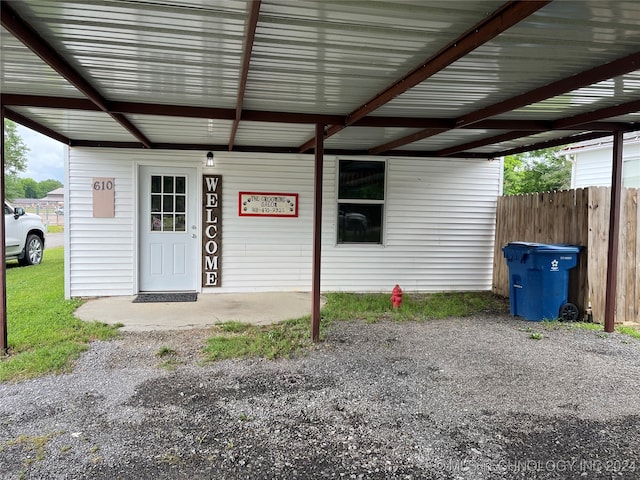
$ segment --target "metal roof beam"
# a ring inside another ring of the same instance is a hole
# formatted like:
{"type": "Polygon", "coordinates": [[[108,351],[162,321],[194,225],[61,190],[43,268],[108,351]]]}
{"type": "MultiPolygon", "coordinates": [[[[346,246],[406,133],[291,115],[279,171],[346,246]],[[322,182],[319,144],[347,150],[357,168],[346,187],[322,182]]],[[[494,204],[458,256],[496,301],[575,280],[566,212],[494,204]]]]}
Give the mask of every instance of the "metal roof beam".
{"type": "Polygon", "coordinates": [[[596,122],[599,120],[607,118],[612,118],[623,115],[640,111],[640,100],[637,100],[611,107],[607,107],[590,112],[580,114],[555,121],[553,124],[553,129],[564,129],[579,126],[580,129],[586,129],[589,122],[596,122]]]}
{"type": "MultiPolygon", "coordinates": [[[[347,117],[347,121],[342,125],[335,125],[326,130],[325,139],[348,127],[396,97],[419,84],[428,78],[439,72],[464,56],[526,18],[549,3],[549,1],[509,1],[497,10],[447,45],[433,56],[425,60],[422,64],[353,111],[347,117]]],[[[299,147],[301,154],[314,146],[315,140],[312,138],[299,147]]]]}
{"type": "MultiPolygon", "coordinates": [[[[633,71],[640,68],[640,52],[635,53],[566,78],[539,88],[472,112],[455,120],[455,128],[469,127],[490,117],[511,111],[538,102],[605,80],[633,71]]],[[[426,129],[421,132],[417,132],[373,149],[378,151],[390,145],[394,148],[421,140],[440,133],[432,129],[426,129]]],[[[564,123],[555,122],[551,129],[572,126],[597,120],[606,117],[602,116],[598,118],[584,114],[582,118],[579,114],[572,125],[568,121],[564,123]]]]}
{"type": "MultiPolygon", "coordinates": [[[[609,135],[613,132],[620,131],[631,131],[635,129],[635,123],[613,122],[597,122],[596,120],[618,116],[639,111],[640,109],[640,101],[633,101],[627,103],[590,112],[559,120],[552,122],[547,131],[560,130],[576,130],[578,124],[580,130],[585,130],[607,132],[604,136],[609,135]]],[[[500,135],[444,149],[436,153],[440,156],[446,156],[461,152],[465,150],[498,143],[528,136],[540,132],[531,130],[533,131],[513,131],[500,135]]]]}
{"type": "MultiPolygon", "coordinates": [[[[464,129],[493,130],[535,130],[539,131],[558,130],[575,130],[575,125],[580,125],[580,129],[589,130],[615,131],[627,128],[627,123],[598,121],[609,117],[622,115],[640,110],[640,101],[625,104],[556,121],[524,120],[495,120],[489,119],[460,127],[464,129]]],[[[160,104],[152,104],[124,101],[111,101],[111,111],[116,113],[215,119],[220,120],[235,120],[235,113],[234,109],[160,104]]],[[[94,103],[85,98],[65,97],[58,97],[5,93],[0,95],[3,104],[13,106],[95,111],[101,111],[94,103]]],[[[339,115],[243,110],[241,116],[241,121],[302,124],[333,123],[340,122],[344,117],[339,115]]],[[[422,128],[445,129],[453,128],[456,119],[375,116],[367,116],[352,126],[356,127],[422,128]]]]}
{"type": "Polygon", "coordinates": [[[67,137],[51,129],[20,114],[6,107],[5,108],[5,117],[24,126],[67,145],[70,143],[70,139],[67,137]]]}
{"type": "Polygon", "coordinates": [[[492,156],[497,157],[511,155],[548,148],[595,139],[611,136],[612,132],[590,132],[582,134],[564,137],[547,141],[530,144],[524,146],[498,152],[494,152],[492,156]]]}
{"type": "Polygon", "coordinates": [[[250,4],[250,11],[244,43],[242,65],[238,90],[235,116],[231,130],[228,150],[232,151],[237,131],[241,118],[247,81],[255,35],[261,4],[261,0],[253,0],[250,4]]]}
{"type": "Polygon", "coordinates": [[[437,152],[437,156],[450,156],[457,153],[492,144],[495,144],[536,134],[539,131],[512,131],[499,135],[475,141],[444,149],[437,152]]]}
{"type": "Polygon", "coordinates": [[[149,149],[150,141],[128,119],[121,114],[110,111],[108,102],[72,65],[47,42],[26,22],[16,12],[7,1],[2,1],[0,14],[1,24],[5,28],[56,72],[72,84],[104,112],[109,115],[144,145],[149,149]]]}
{"type": "Polygon", "coordinates": [[[563,94],[572,91],[634,71],[640,68],[640,51],[624,57],[579,73],[506,100],[475,111],[459,118],[455,121],[457,127],[470,124],[489,117],[504,113],[563,94]]]}

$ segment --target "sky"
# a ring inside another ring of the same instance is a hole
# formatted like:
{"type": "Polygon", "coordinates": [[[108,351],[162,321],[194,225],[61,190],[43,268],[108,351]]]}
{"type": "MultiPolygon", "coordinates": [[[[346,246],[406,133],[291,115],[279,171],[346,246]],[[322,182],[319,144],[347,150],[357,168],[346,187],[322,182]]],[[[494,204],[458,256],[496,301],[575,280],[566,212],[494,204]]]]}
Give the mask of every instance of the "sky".
{"type": "Polygon", "coordinates": [[[45,180],[52,179],[57,180],[64,184],[64,169],[65,145],[30,129],[16,123],[17,128],[17,132],[29,149],[27,155],[27,170],[18,175],[22,178],[31,178],[38,182],[45,180]]]}

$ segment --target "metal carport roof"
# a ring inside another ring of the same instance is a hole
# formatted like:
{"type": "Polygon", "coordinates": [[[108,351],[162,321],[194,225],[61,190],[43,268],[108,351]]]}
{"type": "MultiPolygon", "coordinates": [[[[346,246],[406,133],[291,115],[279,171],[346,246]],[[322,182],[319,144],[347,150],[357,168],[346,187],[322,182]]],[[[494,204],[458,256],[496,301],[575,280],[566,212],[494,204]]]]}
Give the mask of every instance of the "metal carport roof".
{"type": "Polygon", "coordinates": [[[470,1],[398,0],[385,1],[241,0],[105,0],[101,1],[3,0],[1,4],[1,101],[4,116],[72,146],[95,146],[310,153],[316,146],[316,132],[324,132],[324,153],[436,157],[456,156],[487,158],[640,130],[640,2],[611,0],[515,1],[476,0],[470,1]]]}

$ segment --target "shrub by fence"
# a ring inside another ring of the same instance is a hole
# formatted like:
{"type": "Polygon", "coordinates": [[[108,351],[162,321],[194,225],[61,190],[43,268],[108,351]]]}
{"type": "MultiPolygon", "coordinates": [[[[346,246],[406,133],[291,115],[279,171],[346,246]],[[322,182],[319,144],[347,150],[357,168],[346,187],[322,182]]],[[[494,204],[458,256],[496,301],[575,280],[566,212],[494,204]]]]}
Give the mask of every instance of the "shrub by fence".
{"type": "MultiPolygon", "coordinates": [[[[507,243],[517,241],[548,243],[565,243],[584,246],[585,250],[581,255],[578,267],[571,271],[569,301],[576,304],[582,311],[591,302],[594,321],[604,323],[608,241],[609,227],[610,187],[590,187],[582,189],[534,194],[499,197],[497,207],[493,277],[494,293],[509,296],[508,269],[501,249],[507,243]]],[[[617,297],[616,322],[640,322],[640,229],[640,210],[638,206],[639,189],[623,189],[622,194],[617,279],[617,297]]]]}

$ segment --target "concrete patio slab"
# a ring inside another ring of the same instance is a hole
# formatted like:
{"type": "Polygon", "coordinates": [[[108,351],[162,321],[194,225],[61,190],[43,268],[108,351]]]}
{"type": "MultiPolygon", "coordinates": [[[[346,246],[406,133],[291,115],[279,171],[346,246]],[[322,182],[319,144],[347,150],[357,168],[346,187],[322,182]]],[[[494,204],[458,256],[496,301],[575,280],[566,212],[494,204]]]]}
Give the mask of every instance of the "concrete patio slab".
{"type": "Polygon", "coordinates": [[[98,321],[110,324],[123,323],[122,331],[176,330],[207,327],[218,323],[232,320],[261,325],[266,325],[311,314],[312,294],[304,292],[271,292],[265,293],[220,294],[199,294],[196,302],[172,303],[132,303],[136,296],[103,297],[90,299],[75,311],[75,316],[85,321],[98,321]]]}

